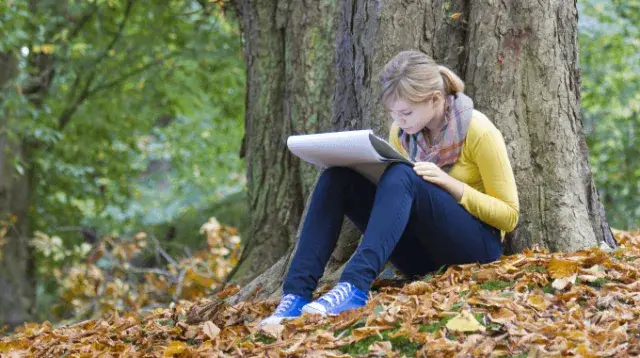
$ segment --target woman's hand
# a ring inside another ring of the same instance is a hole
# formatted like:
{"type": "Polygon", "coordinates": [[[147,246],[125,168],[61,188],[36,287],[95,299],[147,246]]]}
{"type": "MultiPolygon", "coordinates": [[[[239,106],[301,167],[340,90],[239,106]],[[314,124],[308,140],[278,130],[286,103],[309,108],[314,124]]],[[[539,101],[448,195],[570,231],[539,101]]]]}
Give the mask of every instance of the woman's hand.
{"type": "Polygon", "coordinates": [[[425,180],[441,187],[447,191],[459,202],[462,197],[464,189],[464,183],[450,176],[434,163],[428,162],[416,162],[413,168],[415,172],[425,180]]]}

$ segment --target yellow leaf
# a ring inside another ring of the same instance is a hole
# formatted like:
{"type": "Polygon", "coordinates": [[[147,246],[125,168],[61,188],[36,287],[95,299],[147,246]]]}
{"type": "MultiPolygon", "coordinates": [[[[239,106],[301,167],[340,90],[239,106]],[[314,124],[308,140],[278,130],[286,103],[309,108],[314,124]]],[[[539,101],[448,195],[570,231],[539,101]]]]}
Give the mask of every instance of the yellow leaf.
{"type": "Polygon", "coordinates": [[[550,261],[548,266],[548,270],[552,278],[556,279],[557,278],[561,278],[570,276],[576,273],[579,267],[578,263],[572,261],[560,259],[553,257],[550,261]]]}
{"type": "Polygon", "coordinates": [[[455,13],[453,14],[449,17],[453,20],[457,20],[461,17],[462,13],[455,13]]]}
{"type": "Polygon", "coordinates": [[[32,49],[33,52],[36,53],[40,53],[49,54],[53,52],[54,48],[54,46],[50,44],[46,44],[44,45],[34,45],[32,49]]]}
{"type": "Polygon", "coordinates": [[[481,331],[483,332],[487,329],[479,323],[471,313],[467,311],[463,311],[450,320],[445,326],[450,330],[464,332],[470,332],[481,331]]]}
{"type": "Polygon", "coordinates": [[[535,296],[531,296],[527,299],[527,303],[534,308],[540,311],[545,311],[549,306],[550,304],[542,297],[537,295],[535,296]]]}
{"type": "Polygon", "coordinates": [[[210,321],[208,321],[204,323],[203,329],[204,333],[208,336],[210,340],[214,340],[219,334],[221,330],[214,323],[210,321]]]}
{"type": "Polygon", "coordinates": [[[184,342],[178,341],[174,341],[170,343],[169,344],[164,353],[164,357],[171,357],[174,355],[183,353],[184,351],[188,349],[188,347],[184,342]]]}

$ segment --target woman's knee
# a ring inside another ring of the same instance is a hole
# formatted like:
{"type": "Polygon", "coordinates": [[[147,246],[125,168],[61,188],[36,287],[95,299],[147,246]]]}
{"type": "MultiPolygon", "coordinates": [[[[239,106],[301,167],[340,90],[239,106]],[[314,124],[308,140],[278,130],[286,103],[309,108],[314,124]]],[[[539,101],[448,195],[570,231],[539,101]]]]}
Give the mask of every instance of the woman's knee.
{"type": "Polygon", "coordinates": [[[335,180],[346,181],[350,179],[360,175],[359,173],[352,169],[347,167],[330,167],[323,171],[320,177],[326,180],[335,180]]]}
{"type": "Polygon", "coordinates": [[[380,184],[388,182],[398,182],[409,183],[414,180],[417,176],[410,165],[402,163],[393,163],[387,167],[380,179],[380,184]]]}

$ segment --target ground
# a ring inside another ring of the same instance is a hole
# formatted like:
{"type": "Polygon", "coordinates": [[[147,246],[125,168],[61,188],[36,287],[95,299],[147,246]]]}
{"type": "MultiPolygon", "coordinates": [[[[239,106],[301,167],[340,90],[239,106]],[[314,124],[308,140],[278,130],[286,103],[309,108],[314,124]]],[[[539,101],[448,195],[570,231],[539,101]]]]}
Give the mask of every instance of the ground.
{"type": "Polygon", "coordinates": [[[400,287],[389,286],[389,282],[377,282],[366,308],[325,319],[307,316],[279,325],[269,325],[259,330],[256,323],[272,311],[277,302],[263,301],[245,302],[232,306],[224,304],[224,297],[238,289],[231,286],[212,300],[206,322],[190,323],[189,314],[195,303],[181,302],[168,308],[84,321],[70,326],[54,327],[49,323],[27,324],[14,334],[0,339],[0,356],[126,356],[165,356],[284,357],[288,356],[323,357],[373,356],[396,357],[500,356],[515,357],[542,356],[625,357],[640,354],[640,230],[633,232],[615,232],[621,247],[613,251],[596,248],[579,252],[550,254],[539,250],[529,250],[519,255],[507,256],[492,264],[455,266],[400,287]]]}

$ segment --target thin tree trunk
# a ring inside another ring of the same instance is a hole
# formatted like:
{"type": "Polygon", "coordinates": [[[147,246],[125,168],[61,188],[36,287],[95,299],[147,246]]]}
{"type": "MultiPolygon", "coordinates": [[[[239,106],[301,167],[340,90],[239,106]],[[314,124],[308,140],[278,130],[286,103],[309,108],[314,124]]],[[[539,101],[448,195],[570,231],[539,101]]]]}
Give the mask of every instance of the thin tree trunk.
{"type": "MultiPolygon", "coordinates": [[[[25,143],[12,131],[11,122],[4,112],[0,112],[0,217],[7,229],[5,237],[0,237],[1,244],[0,249],[0,326],[7,325],[11,327],[19,325],[30,317],[30,312],[34,304],[35,294],[28,234],[28,213],[30,193],[28,168],[24,163],[28,161],[28,153],[25,143]],[[27,170],[23,175],[18,171],[15,163],[20,163],[27,170]]],[[[17,62],[14,56],[7,54],[0,54],[0,89],[13,79],[17,71],[17,62]]]]}
{"type": "MultiPolygon", "coordinates": [[[[261,287],[260,297],[266,297],[277,293],[295,248],[291,246],[276,265],[265,271],[277,258],[266,248],[278,247],[277,252],[284,253],[301,216],[299,212],[313,176],[307,165],[290,157],[284,142],[289,134],[346,129],[371,128],[381,135],[387,135],[389,121],[383,109],[376,101],[378,91],[377,74],[388,60],[401,50],[419,49],[458,73],[467,84],[466,92],[474,99],[476,108],[485,113],[503,133],[517,181],[521,206],[520,225],[505,243],[508,254],[536,245],[555,251],[569,251],[598,245],[602,241],[615,245],[593,182],[579,114],[580,94],[577,48],[577,11],[574,1],[522,2],[501,2],[490,0],[375,1],[355,0],[304,2],[288,5],[281,1],[245,1],[239,1],[245,39],[248,76],[246,148],[253,227],[248,236],[250,252],[244,258],[257,261],[263,251],[269,260],[255,265],[261,269],[244,271],[241,284],[262,273],[230,301],[245,299],[256,287],[261,287]],[[309,120],[315,112],[318,123],[329,125],[311,126],[309,120]],[[308,36],[319,28],[326,29],[321,37],[308,36]],[[333,108],[330,117],[322,108],[333,108]]],[[[354,235],[339,247],[353,249],[359,236],[354,235]]],[[[326,270],[325,276],[335,277],[333,270],[326,270]]]]}

